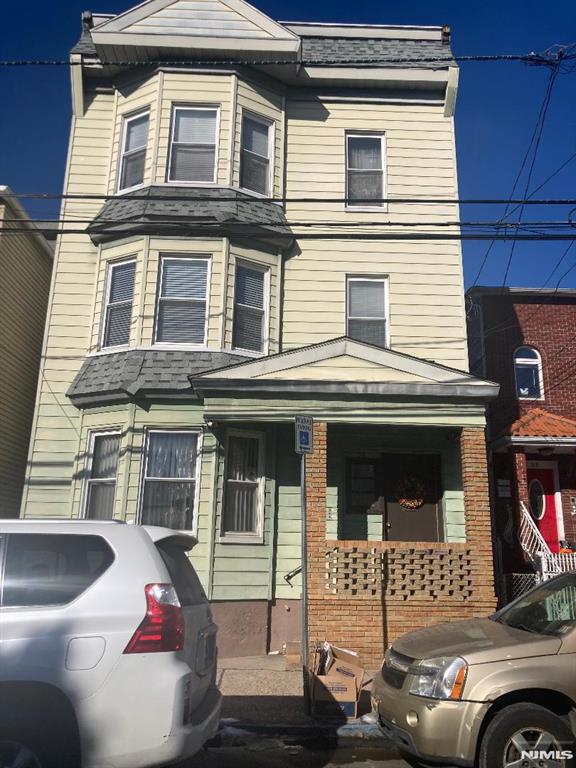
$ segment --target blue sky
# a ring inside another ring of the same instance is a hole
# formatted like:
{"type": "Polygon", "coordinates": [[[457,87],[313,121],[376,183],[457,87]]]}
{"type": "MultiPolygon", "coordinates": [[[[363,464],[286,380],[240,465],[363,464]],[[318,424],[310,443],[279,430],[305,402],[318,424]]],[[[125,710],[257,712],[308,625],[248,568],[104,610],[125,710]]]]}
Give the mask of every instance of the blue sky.
{"type": "MultiPolygon", "coordinates": [[[[553,0],[545,4],[531,0],[486,0],[482,3],[421,0],[393,4],[374,0],[314,0],[257,0],[253,4],[276,19],[391,24],[450,24],[453,35],[453,49],[457,55],[541,51],[556,43],[566,44],[576,41],[576,4],[571,0],[553,0]]],[[[514,63],[468,63],[462,65],[456,120],[460,197],[508,197],[530,138],[548,77],[547,70],[514,63]]],[[[32,68],[0,68],[0,184],[7,184],[18,192],[61,192],[70,117],[69,73],[66,68],[32,68]]],[[[80,34],[80,13],[90,6],[88,0],[59,0],[51,3],[29,0],[6,5],[0,30],[0,56],[7,59],[64,58],[80,34]]],[[[557,78],[533,178],[534,187],[576,150],[576,73],[557,78]]],[[[508,284],[541,286],[567,243],[517,243],[508,284]]],[[[547,197],[576,197],[576,159],[538,194],[547,197]]],[[[501,284],[511,244],[498,243],[492,250],[480,283],[501,284]]],[[[485,242],[464,242],[465,282],[471,283],[487,247],[485,242]]],[[[502,214],[502,207],[464,207],[463,217],[494,221],[502,214]]],[[[96,12],[122,12],[135,3],[124,0],[100,0],[90,9],[96,12]]],[[[565,219],[568,209],[539,208],[526,214],[540,220],[565,219]]],[[[26,205],[32,215],[56,214],[56,207],[32,201],[26,205]]],[[[559,275],[576,261],[576,246],[566,258],[559,275]]],[[[561,287],[576,287],[576,269],[563,282],[561,287]]]]}

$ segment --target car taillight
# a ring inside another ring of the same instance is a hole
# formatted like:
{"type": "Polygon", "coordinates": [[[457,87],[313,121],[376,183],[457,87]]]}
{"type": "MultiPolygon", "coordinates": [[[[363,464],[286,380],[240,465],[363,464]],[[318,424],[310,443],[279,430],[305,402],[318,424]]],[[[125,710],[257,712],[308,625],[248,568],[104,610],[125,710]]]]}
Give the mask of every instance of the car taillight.
{"type": "Polygon", "coordinates": [[[172,584],[165,583],[147,584],[145,590],[147,609],[146,614],[124,651],[125,654],[179,651],[183,649],[184,637],[184,621],[183,612],[175,590],[172,584]]]}

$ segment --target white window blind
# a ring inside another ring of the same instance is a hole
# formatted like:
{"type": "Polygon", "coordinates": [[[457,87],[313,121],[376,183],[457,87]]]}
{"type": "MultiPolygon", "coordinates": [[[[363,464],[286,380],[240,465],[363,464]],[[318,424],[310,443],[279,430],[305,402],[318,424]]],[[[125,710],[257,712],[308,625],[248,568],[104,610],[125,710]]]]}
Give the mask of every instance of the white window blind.
{"type": "Polygon", "coordinates": [[[143,492],[142,497],[141,523],[145,525],[157,525],[182,530],[190,530],[193,526],[195,490],[196,485],[198,434],[194,432],[175,432],[151,431],[148,435],[143,492]]]}
{"type": "Polygon", "coordinates": [[[347,287],[348,291],[347,304],[347,335],[351,338],[377,346],[382,347],[387,347],[387,337],[386,320],[387,316],[386,297],[386,279],[373,279],[349,278],[347,287]]]}
{"type": "Polygon", "coordinates": [[[135,261],[110,265],[107,301],[105,312],[105,323],[103,339],[103,347],[109,347],[129,344],[134,289],[135,271],[135,261]]]}
{"type": "Polygon", "coordinates": [[[243,534],[260,535],[262,530],[261,457],[261,441],[260,437],[230,435],[228,439],[226,462],[226,480],[225,497],[222,534],[243,534]]]}
{"type": "Polygon", "coordinates": [[[120,433],[107,433],[105,434],[96,434],[92,436],[91,463],[87,480],[86,499],[86,517],[91,519],[100,520],[112,519],[113,514],[117,469],[120,445],[120,433]]]}
{"type": "Polygon", "coordinates": [[[365,206],[382,205],[378,200],[384,197],[384,166],[383,135],[372,136],[366,135],[347,135],[347,204],[365,206]]]}
{"type": "Polygon", "coordinates": [[[122,154],[120,166],[120,173],[119,190],[127,189],[142,184],[144,179],[145,163],[149,121],[149,114],[145,113],[124,119],[124,125],[122,154]]]}
{"type": "Polygon", "coordinates": [[[244,265],[238,264],[236,268],[234,316],[233,321],[233,347],[253,351],[263,351],[265,340],[264,335],[265,303],[265,271],[244,265]]]}
{"type": "Polygon", "coordinates": [[[156,342],[188,344],[203,344],[205,340],[207,305],[208,259],[164,257],[161,263],[161,280],[157,319],[156,342]]]}
{"type": "Polygon", "coordinates": [[[175,108],[173,115],[172,136],[170,152],[169,181],[206,182],[214,182],[216,174],[216,129],[218,113],[216,109],[184,108],[175,108]]]}
{"type": "Polygon", "coordinates": [[[270,135],[271,125],[244,115],[242,122],[242,145],[240,169],[240,185],[244,188],[265,195],[270,195],[270,135]]]}

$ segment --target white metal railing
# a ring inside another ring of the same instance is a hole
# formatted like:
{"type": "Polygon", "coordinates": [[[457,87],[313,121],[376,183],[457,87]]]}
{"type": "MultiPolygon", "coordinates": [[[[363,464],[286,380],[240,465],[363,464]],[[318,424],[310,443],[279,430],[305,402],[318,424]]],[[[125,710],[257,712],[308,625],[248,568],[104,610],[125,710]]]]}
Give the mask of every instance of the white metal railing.
{"type": "Polygon", "coordinates": [[[540,580],[546,580],[561,573],[576,570],[576,553],[552,553],[531,515],[524,502],[521,502],[520,542],[523,550],[535,568],[540,580]]]}

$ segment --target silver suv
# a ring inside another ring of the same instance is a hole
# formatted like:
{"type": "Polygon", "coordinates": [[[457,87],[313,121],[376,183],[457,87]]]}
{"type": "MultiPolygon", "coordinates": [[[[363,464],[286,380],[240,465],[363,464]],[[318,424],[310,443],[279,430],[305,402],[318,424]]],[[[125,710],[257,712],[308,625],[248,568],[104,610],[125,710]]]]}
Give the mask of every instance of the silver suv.
{"type": "Polygon", "coordinates": [[[192,755],[218,730],[221,697],[215,685],[216,663],[216,630],[204,592],[186,552],[196,544],[194,537],[164,528],[135,526],[112,522],[0,520],[0,768],[73,768],[84,767],[131,768],[158,765],[192,755]]]}

